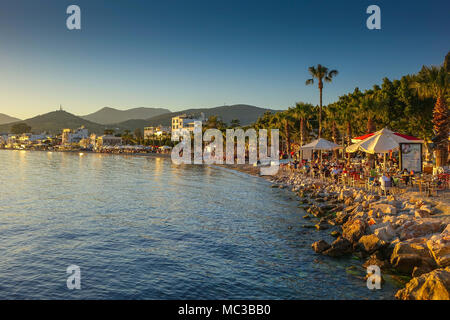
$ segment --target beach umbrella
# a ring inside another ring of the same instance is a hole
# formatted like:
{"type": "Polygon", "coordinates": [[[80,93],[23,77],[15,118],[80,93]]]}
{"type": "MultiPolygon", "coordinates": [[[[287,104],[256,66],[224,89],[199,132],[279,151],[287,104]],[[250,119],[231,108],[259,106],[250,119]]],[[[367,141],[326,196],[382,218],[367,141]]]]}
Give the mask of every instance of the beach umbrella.
{"type": "MultiPolygon", "coordinates": [[[[352,153],[359,150],[370,154],[381,153],[387,153],[398,149],[400,143],[422,143],[423,141],[417,138],[400,134],[392,131],[386,128],[371,134],[366,135],[367,137],[354,144],[347,147],[346,152],[352,153]]],[[[362,137],[357,137],[356,140],[362,137]]]]}
{"type": "Polygon", "coordinates": [[[301,149],[305,150],[306,149],[319,150],[323,150],[328,151],[335,150],[340,148],[342,147],[332,142],[322,138],[315,140],[308,144],[302,146],[301,149]]]}
{"type": "MultiPolygon", "coordinates": [[[[411,143],[418,142],[416,143],[422,142],[422,140],[418,138],[411,136],[406,135],[396,132],[392,132],[394,135],[407,140],[411,143]]],[[[374,132],[365,135],[353,138],[350,140],[354,143],[357,143],[362,141],[378,133],[379,132],[374,132]]]]}

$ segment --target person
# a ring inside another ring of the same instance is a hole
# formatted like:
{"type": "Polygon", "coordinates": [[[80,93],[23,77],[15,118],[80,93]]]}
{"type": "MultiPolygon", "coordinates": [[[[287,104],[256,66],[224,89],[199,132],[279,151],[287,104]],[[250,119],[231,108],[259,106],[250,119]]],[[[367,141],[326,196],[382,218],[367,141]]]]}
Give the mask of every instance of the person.
{"type": "Polygon", "coordinates": [[[402,173],[402,179],[406,186],[409,184],[410,175],[409,174],[408,170],[405,168],[402,173]]]}
{"type": "Polygon", "coordinates": [[[388,188],[392,187],[392,182],[391,178],[388,173],[384,172],[382,176],[379,179],[380,185],[382,189],[386,192],[388,189],[388,188]]]}

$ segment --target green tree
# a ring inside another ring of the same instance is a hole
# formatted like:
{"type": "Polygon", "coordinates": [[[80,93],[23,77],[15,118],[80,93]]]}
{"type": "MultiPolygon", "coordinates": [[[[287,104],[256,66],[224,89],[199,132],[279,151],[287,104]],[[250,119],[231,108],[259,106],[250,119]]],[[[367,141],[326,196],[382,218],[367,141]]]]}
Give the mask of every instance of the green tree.
{"type": "Polygon", "coordinates": [[[449,77],[449,73],[444,66],[440,67],[428,67],[424,66],[419,73],[416,81],[412,85],[417,91],[420,97],[426,98],[431,97],[436,100],[433,112],[433,128],[434,136],[433,141],[436,147],[436,166],[445,166],[448,158],[448,144],[449,122],[449,112],[448,107],[446,104],[446,96],[448,93],[449,77]]]}
{"type": "Polygon", "coordinates": [[[30,126],[25,123],[19,123],[12,125],[11,130],[10,128],[11,133],[16,134],[20,134],[27,133],[31,132],[31,126],[30,126]]]}
{"type": "Polygon", "coordinates": [[[338,70],[330,70],[326,67],[319,64],[316,67],[312,66],[307,69],[312,77],[306,81],[306,85],[310,85],[314,84],[314,79],[317,79],[320,97],[319,112],[319,122],[318,137],[321,138],[322,124],[322,102],[323,86],[323,82],[331,82],[334,77],[338,74],[338,70]]]}

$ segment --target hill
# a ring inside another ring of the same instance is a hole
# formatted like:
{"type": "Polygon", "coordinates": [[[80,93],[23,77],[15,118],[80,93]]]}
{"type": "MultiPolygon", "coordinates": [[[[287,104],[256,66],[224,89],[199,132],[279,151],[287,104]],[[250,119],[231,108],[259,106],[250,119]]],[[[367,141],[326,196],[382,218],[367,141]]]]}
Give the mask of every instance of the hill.
{"type": "Polygon", "coordinates": [[[11,123],[13,122],[20,121],[20,119],[12,117],[2,113],[0,113],[0,125],[3,124],[11,123]]]}
{"type": "Polygon", "coordinates": [[[83,119],[65,111],[55,111],[46,114],[37,116],[32,118],[21,121],[0,125],[0,132],[10,132],[11,126],[17,123],[21,123],[23,122],[32,127],[32,132],[36,133],[47,132],[52,134],[56,134],[61,133],[62,129],[67,128],[75,129],[84,125],[90,132],[101,133],[105,130],[105,126],[83,119]]]}
{"type": "Polygon", "coordinates": [[[242,126],[243,125],[248,125],[254,122],[262,115],[267,111],[272,111],[272,110],[248,105],[238,104],[239,105],[226,106],[222,106],[211,108],[189,109],[183,110],[178,112],[174,112],[153,117],[147,120],[149,125],[157,125],[161,124],[167,126],[171,126],[171,118],[178,115],[185,114],[197,116],[200,116],[201,113],[204,113],[205,117],[217,116],[223,121],[228,124],[234,119],[239,119],[242,126]]]}
{"type": "Polygon", "coordinates": [[[115,124],[129,120],[140,119],[146,119],[154,117],[163,114],[172,112],[170,110],[161,108],[136,108],[125,110],[118,110],[110,107],[106,107],[93,113],[80,117],[86,120],[96,123],[106,125],[111,124],[115,124]]]}

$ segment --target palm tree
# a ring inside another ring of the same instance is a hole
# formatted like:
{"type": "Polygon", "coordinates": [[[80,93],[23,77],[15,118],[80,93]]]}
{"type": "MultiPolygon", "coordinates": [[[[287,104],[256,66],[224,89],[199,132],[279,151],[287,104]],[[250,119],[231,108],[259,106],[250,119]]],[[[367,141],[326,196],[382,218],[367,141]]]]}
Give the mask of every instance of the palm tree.
{"type": "Polygon", "coordinates": [[[433,124],[434,138],[432,139],[436,147],[436,166],[440,167],[446,165],[448,158],[448,144],[449,122],[449,114],[448,107],[446,104],[446,95],[448,94],[449,78],[450,76],[446,66],[440,67],[428,67],[424,66],[418,75],[418,80],[411,85],[417,90],[418,95],[423,98],[431,97],[436,100],[433,112],[433,124]]]}
{"type": "Polygon", "coordinates": [[[331,82],[333,77],[334,77],[338,74],[338,70],[329,70],[328,68],[318,64],[317,67],[312,66],[307,69],[312,77],[306,81],[306,85],[310,85],[314,83],[314,79],[317,79],[320,96],[319,113],[319,126],[318,137],[321,138],[322,124],[322,100],[323,82],[331,82]]]}
{"type": "Polygon", "coordinates": [[[289,128],[294,119],[293,118],[289,113],[290,112],[284,111],[286,112],[279,112],[273,115],[273,116],[270,123],[271,126],[278,128],[281,130],[286,142],[285,147],[286,145],[286,151],[290,157],[291,147],[290,140],[291,140],[289,128]]]}
{"type": "Polygon", "coordinates": [[[306,130],[309,124],[308,121],[311,118],[313,107],[311,104],[309,104],[301,102],[297,102],[295,107],[292,109],[292,116],[297,120],[299,120],[299,130],[300,146],[303,146],[307,134],[306,130]]]}
{"type": "MultiPolygon", "coordinates": [[[[331,123],[331,136],[333,143],[338,144],[338,140],[339,132],[337,126],[337,121],[339,120],[338,115],[338,111],[339,111],[336,105],[333,104],[328,106],[325,110],[326,115],[326,119],[331,123]]],[[[334,150],[333,152],[335,159],[338,159],[338,150],[334,150]]]]}

